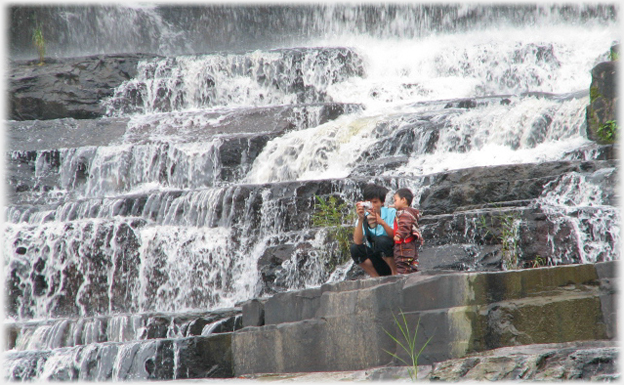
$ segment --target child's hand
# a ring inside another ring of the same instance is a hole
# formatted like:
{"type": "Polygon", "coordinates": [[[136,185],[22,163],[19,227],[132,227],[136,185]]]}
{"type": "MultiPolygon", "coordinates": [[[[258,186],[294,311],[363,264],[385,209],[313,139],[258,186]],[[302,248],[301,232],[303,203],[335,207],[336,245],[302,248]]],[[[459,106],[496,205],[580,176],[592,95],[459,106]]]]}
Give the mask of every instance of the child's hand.
{"type": "Polygon", "coordinates": [[[394,238],[395,241],[399,241],[402,239],[397,235],[395,235],[394,238]]]}

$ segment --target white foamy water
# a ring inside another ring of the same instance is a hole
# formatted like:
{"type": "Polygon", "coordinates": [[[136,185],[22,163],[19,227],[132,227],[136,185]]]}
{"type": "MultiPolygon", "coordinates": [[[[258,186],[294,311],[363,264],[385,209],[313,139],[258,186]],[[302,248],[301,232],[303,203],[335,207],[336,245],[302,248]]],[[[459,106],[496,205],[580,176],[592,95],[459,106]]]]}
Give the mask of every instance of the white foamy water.
{"type": "Polygon", "coordinates": [[[562,159],[566,154],[589,143],[584,134],[585,109],[589,98],[582,98],[564,102],[556,102],[535,98],[529,98],[508,106],[491,106],[475,109],[451,118],[448,124],[440,133],[440,138],[434,152],[411,157],[406,165],[399,168],[398,172],[405,175],[422,175],[470,167],[541,162],[562,159]]]}
{"type": "MultiPolygon", "coordinates": [[[[527,92],[545,92],[564,93],[587,89],[591,79],[589,71],[597,62],[604,60],[611,44],[618,37],[617,26],[607,26],[582,27],[558,24],[532,26],[528,28],[515,28],[505,27],[453,34],[443,32],[426,37],[410,39],[376,39],[359,36],[340,36],[340,43],[352,47],[363,56],[367,77],[350,79],[329,87],[330,94],[336,101],[365,103],[368,108],[386,109],[405,102],[527,92]]],[[[338,43],[337,39],[325,39],[312,44],[333,45],[338,43]]]]}
{"type": "Polygon", "coordinates": [[[613,202],[605,202],[606,190],[598,183],[605,178],[614,178],[616,169],[604,169],[589,175],[584,175],[577,173],[573,173],[563,176],[557,180],[546,185],[538,204],[553,224],[553,228],[549,235],[549,244],[556,258],[551,263],[566,263],[578,259],[583,263],[611,260],[621,249],[620,240],[620,214],[618,208],[613,206],[613,202]],[[567,243],[561,242],[562,238],[574,241],[567,243]]]}
{"type": "Polygon", "coordinates": [[[292,132],[269,142],[261,154],[256,160],[246,179],[250,183],[278,182],[292,180],[339,178],[347,177],[349,168],[360,155],[363,150],[374,143],[375,139],[371,134],[381,117],[344,116],[332,121],[309,129],[292,132]]]}
{"type": "MultiPolygon", "coordinates": [[[[280,180],[311,179],[346,176],[368,144],[367,136],[375,128],[371,125],[387,118],[388,114],[414,112],[413,103],[439,100],[496,95],[518,95],[525,92],[536,92],[564,94],[588,89],[591,82],[590,70],[597,62],[602,61],[616,35],[615,26],[594,26],[587,28],[559,24],[554,26],[533,26],[529,28],[501,28],[454,34],[442,33],[418,39],[377,39],[359,36],[341,36],[341,43],[350,46],[363,57],[366,76],[349,78],[328,87],[328,93],[335,101],[365,104],[365,116],[344,117],[340,120],[324,126],[298,132],[274,140],[257,159],[248,179],[257,183],[280,180]],[[352,129],[364,120],[371,122],[366,131],[352,129]]],[[[567,153],[587,143],[584,132],[585,108],[589,101],[584,97],[564,102],[535,97],[514,101],[509,105],[493,105],[461,112],[452,118],[441,131],[439,141],[434,152],[429,154],[415,153],[399,172],[405,175],[417,175],[468,167],[558,160],[567,153]]],[[[325,39],[312,44],[336,44],[337,40],[325,39]]]]}

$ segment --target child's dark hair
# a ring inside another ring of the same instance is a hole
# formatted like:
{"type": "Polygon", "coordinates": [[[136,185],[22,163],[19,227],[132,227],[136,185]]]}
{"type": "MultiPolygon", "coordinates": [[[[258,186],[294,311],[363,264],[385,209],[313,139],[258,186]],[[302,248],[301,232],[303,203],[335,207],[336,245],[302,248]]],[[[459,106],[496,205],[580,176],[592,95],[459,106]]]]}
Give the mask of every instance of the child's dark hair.
{"type": "Polygon", "coordinates": [[[370,200],[376,198],[380,199],[383,203],[385,200],[385,198],[388,191],[385,187],[374,184],[367,184],[363,190],[363,200],[370,200]]]}
{"type": "Polygon", "coordinates": [[[395,194],[399,196],[399,198],[405,198],[408,206],[411,206],[413,198],[414,197],[413,194],[409,189],[405,188],[401,188],[396,191],[395,194]]]}

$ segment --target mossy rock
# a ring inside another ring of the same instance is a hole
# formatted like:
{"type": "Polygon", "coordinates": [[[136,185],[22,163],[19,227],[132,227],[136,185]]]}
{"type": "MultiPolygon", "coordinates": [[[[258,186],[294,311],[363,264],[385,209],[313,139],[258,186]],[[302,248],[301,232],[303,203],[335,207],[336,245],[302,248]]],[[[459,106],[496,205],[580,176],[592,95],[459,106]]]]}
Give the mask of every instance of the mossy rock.
{"type": "Polygon", "coordinates": [[[592,69],[592,83],[590,89],[590,104],[587,108],[586,114],[587,124],[587,134],[588,138],[602,144],[614,144],[618,137],[617,110],[617,61],[602,62],[592,69]]]}

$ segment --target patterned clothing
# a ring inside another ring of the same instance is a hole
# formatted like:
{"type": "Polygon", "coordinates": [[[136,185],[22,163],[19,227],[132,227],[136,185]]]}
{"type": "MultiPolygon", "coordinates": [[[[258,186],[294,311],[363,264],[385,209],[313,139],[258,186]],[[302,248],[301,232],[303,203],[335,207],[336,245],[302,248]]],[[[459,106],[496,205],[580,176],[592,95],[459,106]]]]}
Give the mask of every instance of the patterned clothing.
{"type": "Polygon", "coordinates": [[[394,251],[394,258],[398,274],[406,274],[418,271],[418,247],[422,242],[422,236],[418,227],[418,221],[420,214],[418,210],[410,207],[397,211],[394,223],[394,235],[399,237],[399,240],[395,240],[394,251]]]}

